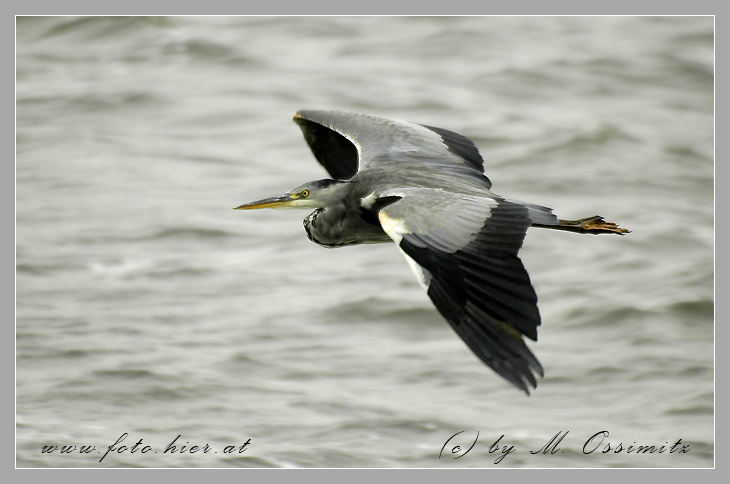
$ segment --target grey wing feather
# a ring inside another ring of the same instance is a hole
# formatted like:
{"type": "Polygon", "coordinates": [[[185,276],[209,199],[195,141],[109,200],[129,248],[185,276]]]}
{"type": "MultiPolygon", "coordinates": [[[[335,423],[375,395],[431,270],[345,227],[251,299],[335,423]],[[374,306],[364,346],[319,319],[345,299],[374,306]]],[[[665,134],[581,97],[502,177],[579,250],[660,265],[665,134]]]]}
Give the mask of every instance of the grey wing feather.
{"type": "Polygon", "coordinates": [[[315,157],[335,179],[349,179],[363,168],[385,163],[414,162],[426,165],[463,165],[486,180],[487,188],[491,188],[491,182],[483,175],[484,161],[474,143],[465,137],[448,130],[370,115],[333,111],[316,111],[304,110],[295,114],[294,120],[300,127],[315,157]]]}
{"type": "Polygon", "coordinates": [[[401,196],[400,200],[381,209],[378,215],[384,230],[398,245],[427,287],[427,292],[437,308],[474,353],[485,363],[517,387],[528,393],[530,388],[536,386],[535,374],[543,376],[541,365],[525,344],[522,335],[536,341],[540,317],[537,305],[537,297],[524,266],[517,256],[527,229],[531,224],[528,207],[501,199],[483,198],[431,189],[407,189],[389,191],[387,196],[401,196]]]}

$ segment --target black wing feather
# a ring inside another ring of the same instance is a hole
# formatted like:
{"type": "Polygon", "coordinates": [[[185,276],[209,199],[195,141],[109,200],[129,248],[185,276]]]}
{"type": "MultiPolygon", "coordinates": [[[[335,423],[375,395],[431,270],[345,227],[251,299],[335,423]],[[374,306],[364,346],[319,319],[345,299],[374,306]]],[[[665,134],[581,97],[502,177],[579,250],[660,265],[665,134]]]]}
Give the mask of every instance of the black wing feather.
{"type": "Polygon", "coordinates": [[[342,180],[347,180],[357,173],[359,165],[358,151],[355,145],[344,136],[326,126],[300,117],[295,117],[294,121],[298,124],[302,131],[305,139],[317,161],[324,167],[333,179],[342,180]]]}
{"type": "Polygon", "coordinates": [[[543,368],[524,342],[523,335],[533,340],[537,340],[537,327],[541,324],[536,295],[527,272],[517,255],[529,223],[525,207],[502,201],[473,240],[457,251],[448,252],[438,249],[427,233],[412,233],[404,235],[399,247],[432,276],[427,292],[437,308],[473,352],[486,364],[514,385],[529,394],[529,389],[536,386],[535,374],[543,376],[543,368]]]}
{"type": "Polygon", "coordinates": [[[464,136],[452,131],[446,129],[425,125],[422,126],[438,134],[451,152],[460,157],[482,172],[484,171],[484,160],[478,149],[472,141],[464,136]]]}

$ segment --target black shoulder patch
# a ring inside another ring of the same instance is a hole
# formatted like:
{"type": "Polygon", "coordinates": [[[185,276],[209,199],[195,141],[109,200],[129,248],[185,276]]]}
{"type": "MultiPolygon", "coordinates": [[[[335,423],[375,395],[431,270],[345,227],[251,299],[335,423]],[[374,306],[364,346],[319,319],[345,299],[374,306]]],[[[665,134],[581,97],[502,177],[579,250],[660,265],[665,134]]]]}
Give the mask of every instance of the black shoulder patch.
{"type": "Polygon", "coordinates": [[[359,215],[367,222],[374,225],[381,226],[380,220],[376,214],[383,208],[403,198],[399,196],[387,196],[385,197],[381,197],[377,199],[370,209],[367,209],[361,206],[359,208],[359,215]]]}
{"type": "Polygon", "coordinates": [[[402,198],[401,196],[394,195],[390,196],[379,197],[374,203],[371,209],[374,213],[378,212],[382,209],[391,204],[396,202],[402,198]]]}

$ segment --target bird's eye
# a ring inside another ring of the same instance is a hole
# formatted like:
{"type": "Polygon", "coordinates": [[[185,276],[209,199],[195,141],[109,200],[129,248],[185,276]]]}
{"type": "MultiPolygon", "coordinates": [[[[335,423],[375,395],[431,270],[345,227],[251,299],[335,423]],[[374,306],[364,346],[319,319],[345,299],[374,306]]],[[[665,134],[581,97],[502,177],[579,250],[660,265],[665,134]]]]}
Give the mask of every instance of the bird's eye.
{"type": "Polygon", "coordinates": [[[300,193],[302,197],[308,197],[309,193],[309,191],[307,190],[302,190],[300,193]]]}

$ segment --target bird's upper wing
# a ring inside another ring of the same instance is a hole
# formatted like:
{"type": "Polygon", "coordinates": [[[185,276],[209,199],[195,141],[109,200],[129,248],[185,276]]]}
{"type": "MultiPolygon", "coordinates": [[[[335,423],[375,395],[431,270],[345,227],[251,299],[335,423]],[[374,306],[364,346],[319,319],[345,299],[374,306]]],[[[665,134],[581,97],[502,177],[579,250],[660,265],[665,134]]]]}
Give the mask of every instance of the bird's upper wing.
{"type": "Polygon", "coordinates": [[[412,162],[428,165],[462,165],[466,173],[483,179],[486,188],[491,188],[491,182],[483,175],[484,161],[474,143],[462,135],[443,129],[380,117],[348,112],[303,110],[295,114],[294,120],[300,127],[314,155],[333,178],[342,180],[351,178],[362,168],[385,163],[412,162]]]}
{"type": "Polygon", "coordinates": [[[429,188],[405,188],[389,190],[381,195],[382,199],[392,202],[379,210],[378,217],[385,232],[396,242],[437,308],[474,353],[486,364],[514,385],[529,394],[530,387],[536,387],[535,374],[543,376],[541,365],[525,344],[522,335],[536,341],[540,317],[537,306],[537,297],[524,266],[517,256],[527,229],[532,223],[529,214],[531,208],[520,203],[501,199],[466,195],[429,188]]]}

